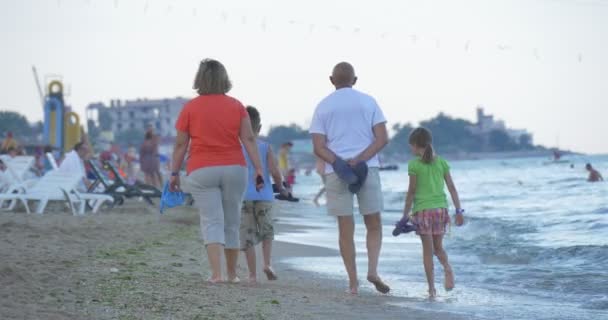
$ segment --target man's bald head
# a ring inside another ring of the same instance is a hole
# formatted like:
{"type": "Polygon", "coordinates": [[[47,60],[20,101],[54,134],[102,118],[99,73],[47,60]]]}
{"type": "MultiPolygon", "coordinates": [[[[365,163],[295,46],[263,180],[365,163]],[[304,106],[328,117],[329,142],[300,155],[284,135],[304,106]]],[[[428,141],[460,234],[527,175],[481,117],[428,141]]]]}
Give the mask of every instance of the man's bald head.
{"type": "Polygon", "coordinates": [[[334,86],[338,89],[348,87],[352,87],[356,83],[357,79],[353,66],[347,62],[339,62],[333,69],[331,77],[330,75],[330,80],[334,86]]]}

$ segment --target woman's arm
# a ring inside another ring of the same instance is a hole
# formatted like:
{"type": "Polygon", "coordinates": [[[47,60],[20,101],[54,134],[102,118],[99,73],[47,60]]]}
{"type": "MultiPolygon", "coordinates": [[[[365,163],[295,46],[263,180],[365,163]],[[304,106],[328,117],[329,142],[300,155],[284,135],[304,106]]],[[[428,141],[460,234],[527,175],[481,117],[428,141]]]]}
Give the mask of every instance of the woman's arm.
{"type": "Polygon", "coordinates": [[[171,175],[170,182],[170,190],[174,191],[178,190],[180,186],[179,173],[181,169],[187,150],[190,139],[190,137],[188,133],[178,130],[173,152],[172,161],[171,175]]]}
{"type": "Polygon", "coordinates": [[[177,131],[177,135],[175,143],[174,148],[172,159],[172,172],[179,172],[182,167],[185,157],[190,137],[188,133],[180,131],[177,131]]]}
{"type": "Polygon", "coordinates": [[[243,117],[241,123],[239,137],[249,156],[250,161],[251,160],[256,171],[256,180],[258,176],[263,178],[263,171],[260,157],[257,145],[255,136],[254,136],[251,124],[249,117],[243,117]]]}
{"type": "MultiPolygon", "coordinates": [[[[449,191],[456,210],[462,209],[461,204],[459,198],[459,196],[452,178],[449,172],[447,172],[444,176],[445,181],[449,191]]],[[[457,213],[455,218],[456,220],[456,225],[459,226],[463,224],[464,223],[464,219],[462,214],[457,213]]]]}
{"type": "Polygon", "coordinates": [[[284,193],[285,191],[283,187],[283,181],[281,173],[277,163],[276,162],[274,153],[271,147],[269,145],[267,155],[267,159],[268,167],[269,167],[272,178],[277,187],[279,191],[279,193],[284,193]]]}
{"type": "Polygon", "coordinates": [[[416,175],[409,175],[409,184],[406,196],[406,198],[404,210],[404,216],[408,217],[409,220],[409,214],[412,208],[414,198],[416,189],[416,182],[417,178],[416,175]]]}

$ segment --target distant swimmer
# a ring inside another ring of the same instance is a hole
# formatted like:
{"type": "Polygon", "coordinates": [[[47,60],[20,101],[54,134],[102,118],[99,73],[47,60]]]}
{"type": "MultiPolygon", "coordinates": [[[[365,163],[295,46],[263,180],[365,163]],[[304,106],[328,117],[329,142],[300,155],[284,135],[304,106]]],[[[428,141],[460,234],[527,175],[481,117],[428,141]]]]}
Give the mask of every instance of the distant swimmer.
{"type": "Polygon", "coordinates": [[[587,163],[586,166],[587,171],[589,171],[588,182],[597,182],[602,181],[604,180],[601,174],[595,169],[594,169],[590,163],[587,163]]]}

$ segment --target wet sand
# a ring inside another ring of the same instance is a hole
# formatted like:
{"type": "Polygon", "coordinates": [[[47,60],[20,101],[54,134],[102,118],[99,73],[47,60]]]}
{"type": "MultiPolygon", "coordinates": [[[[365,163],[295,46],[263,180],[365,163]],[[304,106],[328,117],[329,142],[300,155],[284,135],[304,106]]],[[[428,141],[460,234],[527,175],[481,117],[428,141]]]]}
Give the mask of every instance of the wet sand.
{"type": "MultiPolygon", "coordinates": [[[[212,285],[204,282],[210,275],[199,238],[199,219],[196,210],[189,208],[174,209],[160,217],[155,209],[138,202],[130,202],[117,209],[83,217],[75,217],[56,206],[55,212],[42,215],[0,212],[0,319],[350,319],[454,319],[455,315],[409,310],[390,305],[405,301],[401,298],[366,293],[356,297],[345,293],[345,283],[314,274],[293,270],[288,265],[280,263],[280,258],[333,255],[339,254],[330,249],[279,242],[274,243],[275,268],[280,279],[271,283],[259,274],[257,285],[250,285],[245,282],[235,285],[222,284],[212,285]]],[[[298,227],[278,224],[279,232],[295,232],[298,227]]],[[[239,274],[243,280],[247,279],[244,258],[241,257],[239,274]]]]}

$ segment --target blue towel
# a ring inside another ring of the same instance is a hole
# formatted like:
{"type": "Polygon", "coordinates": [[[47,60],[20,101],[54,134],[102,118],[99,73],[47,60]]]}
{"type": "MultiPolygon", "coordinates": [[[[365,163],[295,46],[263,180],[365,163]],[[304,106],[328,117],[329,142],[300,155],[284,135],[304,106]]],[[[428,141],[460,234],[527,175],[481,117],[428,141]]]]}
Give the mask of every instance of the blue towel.
{"type": "Polygon", "coordinates": [[[168,182],[165,182],[162,192],[160,203],[160,213],[162,214],[165,208],[171,208],[183,205],[185,199],[183,192],[179,191],[175,192],[170,191],[168,182]]]}
{"type": "Polygon", "coordinates": [[[353,171],[357,177],[357,182],[354,183],[349,185],[349,191],[354,194],[358,193],[361,188],[365,182],[368,174],[368,167],[366,162],[361,162],[359,163],[353,167],[353,171]]]}
{"type": "Polygon", "coordinates": [[[336,175],[348,185],[354,184],[358,181],[358,177],[355,173],[352,167],[344,160],[338,157],[337,156],[335,161],[332,165],[334,171],[336,175]]]}

